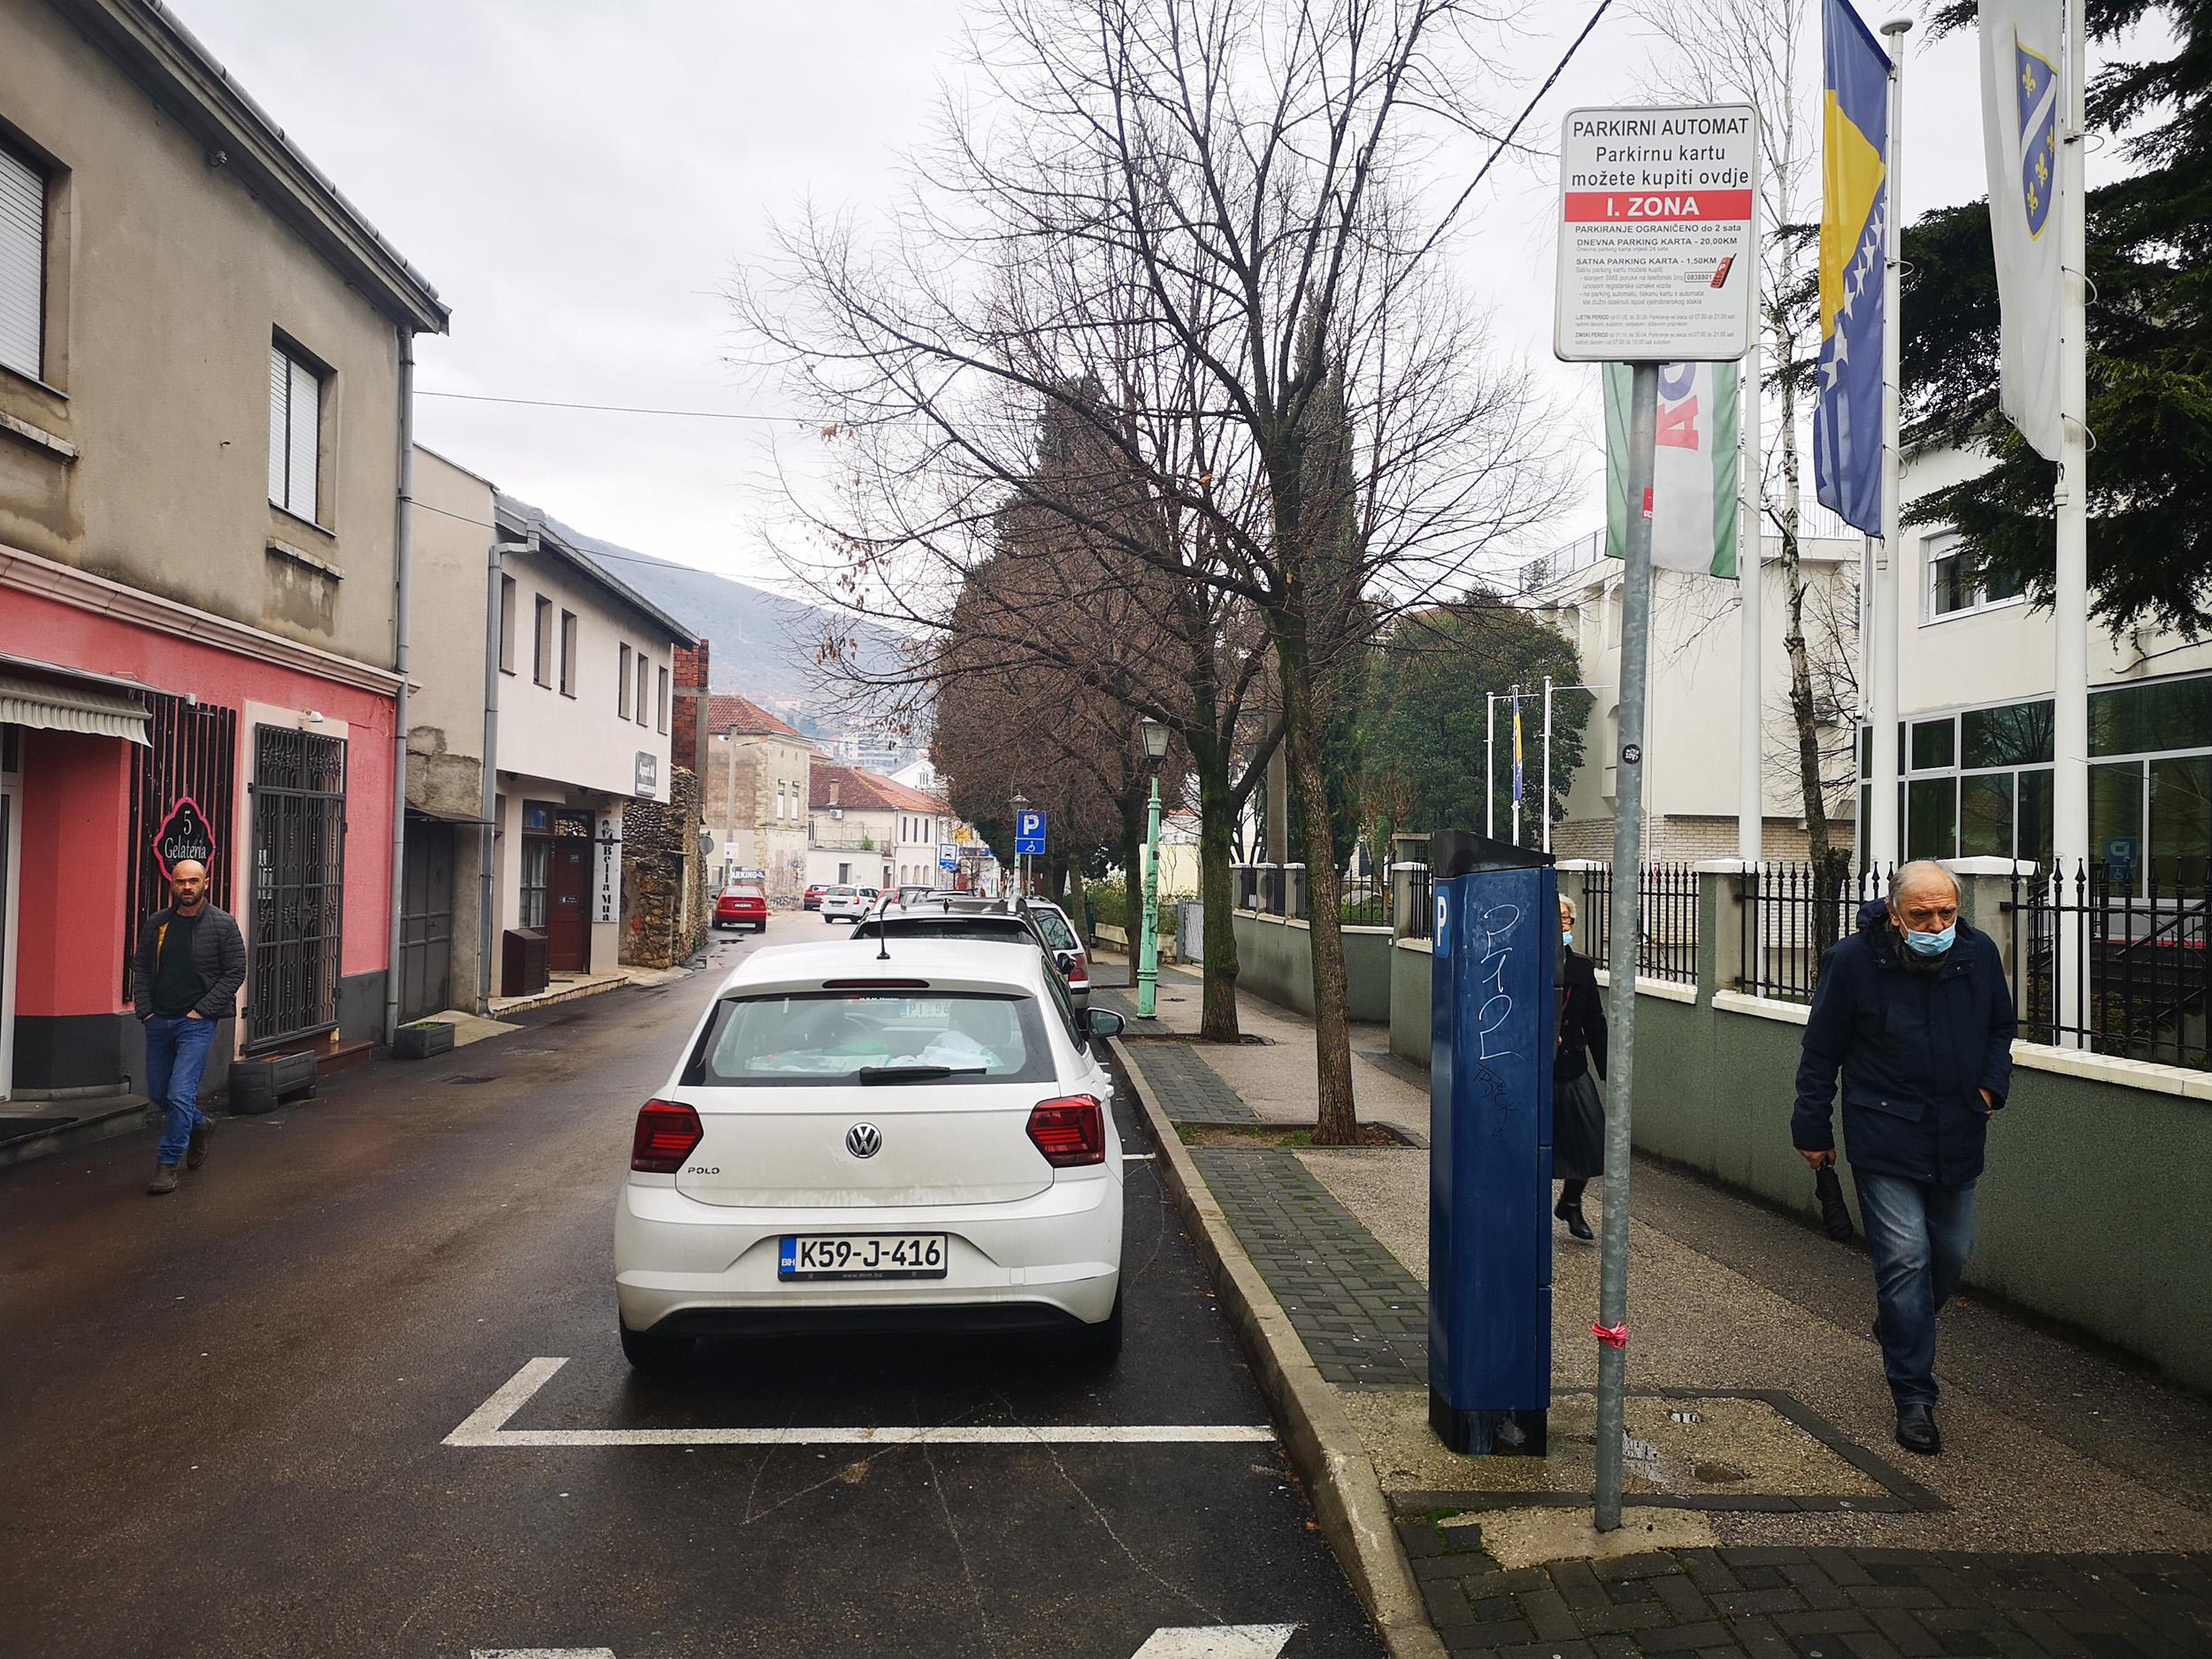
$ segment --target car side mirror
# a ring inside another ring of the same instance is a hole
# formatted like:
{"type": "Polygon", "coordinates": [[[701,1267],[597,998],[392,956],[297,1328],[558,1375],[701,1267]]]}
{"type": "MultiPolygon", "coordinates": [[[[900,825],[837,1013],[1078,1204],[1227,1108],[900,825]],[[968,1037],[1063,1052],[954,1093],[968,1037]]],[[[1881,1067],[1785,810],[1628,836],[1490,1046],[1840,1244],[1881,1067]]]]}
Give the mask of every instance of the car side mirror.
{"type": "Polygon", "coordinates": [[[1056,952],[1053,958],[1056,970],[1064,977],[1071,973],[1074,964],[1073,956],[1064,950],[1056,952]]]}
{"type": "Polygon", "coordinates": [[[1093,1038],[1111,1038],[1122,1035],[1125,1027],[1125,1018],[1120,1013],[1104,1009],[1092,1009],[1087,1011],[1087,1029],[1093,1038]]]}

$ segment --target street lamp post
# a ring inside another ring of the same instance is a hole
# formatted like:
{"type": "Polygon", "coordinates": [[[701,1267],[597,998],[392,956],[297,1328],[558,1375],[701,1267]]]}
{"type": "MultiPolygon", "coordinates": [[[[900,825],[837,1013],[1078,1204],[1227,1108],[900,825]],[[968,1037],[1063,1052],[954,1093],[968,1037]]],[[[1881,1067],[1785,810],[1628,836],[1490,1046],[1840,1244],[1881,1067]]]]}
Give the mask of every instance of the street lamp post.
{"type": "Polygon", "coordinates": [[[1144,880],[1144,911],[1137,973],[1138,986],[1137,1015],[1143,1019],[1156,1017],[1158,946],[1158,881],[1160,811],[1158,771],[1167,753],[1170,733],[1165,725],[1147,717],[1141,718],[1139,726],[1146,767],[1150,780],[1148,815],[1147,859],[1144,880]]]}
{"type": "Polygon", "coordinates": [[[1022,858],[1019,850],[1019,827],[1023,811],[1030,804],[1026,796],[1018,791],[1012,797],[1010,803],[1014,833],[1013,874],[1019,896],[1027,897],[1027,890],[1022,858]]]}

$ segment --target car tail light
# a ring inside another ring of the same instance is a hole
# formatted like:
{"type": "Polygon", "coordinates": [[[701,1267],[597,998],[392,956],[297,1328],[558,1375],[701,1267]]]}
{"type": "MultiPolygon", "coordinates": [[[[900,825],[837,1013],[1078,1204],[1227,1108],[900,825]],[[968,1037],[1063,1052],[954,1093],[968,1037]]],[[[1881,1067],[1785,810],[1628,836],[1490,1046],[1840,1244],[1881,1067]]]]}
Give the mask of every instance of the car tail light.
{"type": "Polygon", "coordinates": [[[1026,1125],[1027,1135],[1049,1164],[1057,1169],[1102,1164],[1104,1157],[1104,1125],[1101,1102],[1092,1095],[1076,1095],[1044,1101],[1033,1109],[1026,1125]]]}
{"type": "Polygon", "coordinates": [[[695,1110],[687,1104],[652,1099],[641,1109],[634,1130],[631,1168],[635,1171],[675,1174],[703,1139],[703,1128],[695,1110]]]}

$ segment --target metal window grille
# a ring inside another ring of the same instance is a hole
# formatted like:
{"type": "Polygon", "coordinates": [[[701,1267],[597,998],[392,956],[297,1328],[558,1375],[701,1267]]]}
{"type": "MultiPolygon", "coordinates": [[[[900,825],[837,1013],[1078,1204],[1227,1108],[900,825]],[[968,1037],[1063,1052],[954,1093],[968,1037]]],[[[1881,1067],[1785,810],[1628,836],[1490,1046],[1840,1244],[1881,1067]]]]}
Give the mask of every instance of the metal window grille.
{"type": "MultiPolygon", "coordinates": [[[[1638,975],[1678,983],[1696,983],[1699,936],[1698,875],[1687,864],[1655,864],[1643,866],[1638,889],[1638,933],[1635,956],[1638,975]]],[[[1608,866],[1586,873],[1581,926],[1591,940],[1590,954],[1601,967],[1609,960],[1611,872],[1608,866]]]]}
{"type": "Polygon", "coordinates": [[[210,900],[220,909],[232,910],[237,710],[209,704],[192,705],[180,697],[150,695],[149,745],[130,745],[131,758],[122,1000],[132,1000],[134,947],[143,919],[169,902],[168,889],[152,845],[157,830],[178,800],[188,796],[201,809],[215,838],[215,852],[208,869],[210,900]]]}
{"type": "Polygon", "coordinates": [[[345,745],[342,740],[276,726],[256,726],[253,826],[254,882],[247,1046],[250,1051],[333,1029],[337,1024],[343,893],[345,745]]]}
{"type": "Polygon", "coordinates": [[[1884,865],[1854,875],[1848,854],[1836,853],[1824,864],[1809,861],[1763,863],[1744,879],[1741,916],[1743,970],[1741,988],[1748,994],[1780,1001],[1810,1002],[1826,950],[1855,931],[1857,910],[1866,898],[1886,895],[1891,869],[1884,865]]]}
{"type": "Polygon", "coordinates": [[[2208,1010],[2212,1008],[2212,928],[2208,927],[2208,893],[2212,891],[2212,860],[2154,859],[2147,868],[2113,869],[2099,860],[2064,872],[2013,877],[2008,905],[2013,920],[2012,975],[2023,1039],[2111,1056],[2212,1071],[2212,1036],[2208,1035],[2208,1010]]]}

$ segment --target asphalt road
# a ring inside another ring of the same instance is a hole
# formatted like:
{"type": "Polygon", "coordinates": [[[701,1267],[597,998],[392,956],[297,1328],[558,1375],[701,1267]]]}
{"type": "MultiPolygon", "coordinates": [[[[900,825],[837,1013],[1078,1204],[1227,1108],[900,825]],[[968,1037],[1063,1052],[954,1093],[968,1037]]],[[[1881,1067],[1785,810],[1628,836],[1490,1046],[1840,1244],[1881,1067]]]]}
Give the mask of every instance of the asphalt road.
{"type": "MultiPolygon", "coordinates": [[[[1286,1659],[1380,1653],[1272,1440],[877,1446],[810,1442],[801,1430],[861,1425],[1265,1425],[1267,1412],[1148,1162],[1130,1164],[1124,1266],[1129,1340],[1113,1371],[1087,1374],[1039,1340],[799,1340],[706,1346],[690,1373],[649,1383],[630,1374],[615,1343],[610,1256],[613,1206],[633,1119],[713,987],[709,974],[545,1010],[525,1030],[417,1064],[380,1064],[332,1079],[316,1102],[219,1125],[209,1162],[172,1198],[147,1198],[150,1134],[0,1172],[0,1656],[273,1655],[292,1659],[458,1659],[503,1649],[602,1649],[619,1659],[682,1655],[1131,1655],[1163,1628],[1294,1624],[1286,1659]],[[445,1441],[534,1361],[506,1430],[657,1429],[664,1443],[445,1441]],[[779,1445],[683,1443],[703,1427],[793,1430],[779,1445]]],[[[822,937],[811,916],[778,918],[766,942],[822,937]]],[[[750,939],[716,947],[719,963],[757,948],[750,939]]],[[[1151,1652],[1201,1650],[1174,1637],[1151,1652]]]]}

